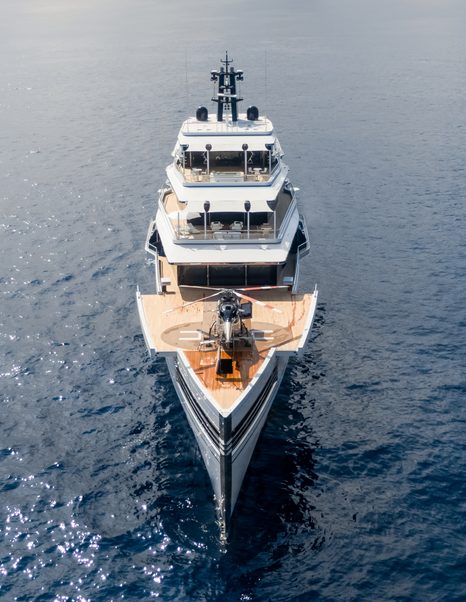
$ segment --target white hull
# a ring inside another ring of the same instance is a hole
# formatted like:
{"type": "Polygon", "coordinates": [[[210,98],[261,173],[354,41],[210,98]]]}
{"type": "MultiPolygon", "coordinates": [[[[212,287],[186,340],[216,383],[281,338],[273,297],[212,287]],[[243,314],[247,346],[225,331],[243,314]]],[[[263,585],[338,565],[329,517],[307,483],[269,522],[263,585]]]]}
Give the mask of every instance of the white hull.
{"type": "Polygon", "coordinates": [[[218,409],[209,396],[205,394],[199,381],[196,382],[185,366],[182,355],[170,355],[165,358],[176,390],[196,439],[211,480],[216,499],[222,531],[227,535],[233,512],[243,480],[258,439],[278,390],[288,362],[288,354],[277,354],[274,350],[254,385],[232,411],[225,415],[218,409]]]}

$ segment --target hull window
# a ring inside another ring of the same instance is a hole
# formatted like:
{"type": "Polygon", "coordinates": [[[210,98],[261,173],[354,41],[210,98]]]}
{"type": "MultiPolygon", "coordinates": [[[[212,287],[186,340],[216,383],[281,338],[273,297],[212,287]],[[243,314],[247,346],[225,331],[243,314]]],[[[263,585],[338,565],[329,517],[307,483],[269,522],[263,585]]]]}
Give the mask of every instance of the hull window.
{"type": "Polygon", "coordinates": [[[208,286],[207,271],[207,266],[189,266],[180,265],[178,268],[178,282],[180,285],[203,286],[208,286]]]}
{"type": "Polygon", "coordinates": [[[277,267],[273,265],[271,266],[247,266],[247,282],[248,286],[249,286],[277,285],[277,267]]]}
{"type": "Polygon", "coordinates": [[[243,264],[239,266],[210,266],[209,271],[209,278],[211,286],[227,287],[243,286],[245,281],[245,269],[243,264]]]}
{"type": "Polygon", "coordinates": [[[268,266],[264,265],[245,265],[197,266],[180,265],[178,268],[178,281],[179,285],[203,286],[233,288],[247,286],[252,286],[277,285],[277,265],[272,265],[268,266]]]}

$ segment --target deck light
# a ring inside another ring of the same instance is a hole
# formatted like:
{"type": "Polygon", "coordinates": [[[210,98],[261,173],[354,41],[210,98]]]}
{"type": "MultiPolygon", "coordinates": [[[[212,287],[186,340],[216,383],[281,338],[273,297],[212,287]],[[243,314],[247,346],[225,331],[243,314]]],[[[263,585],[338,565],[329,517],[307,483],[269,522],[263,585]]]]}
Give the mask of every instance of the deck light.
{"type": "Polygon", "coordinates": [[[247,174],[247,156],[248,144],[246,143],[245,142],[242,146],[242,148],[244,152],[244,176],[246,180],[247,174]]]}
{"type": "Polygon", "coordinates": [[[206,232],[207,234],[207,215],[210,209],[210,201],[206,200],[204,203],[204,239],[208,238],[207,237],[206,232]]]}
{"type": "Polygon", "coordinates": [[[212,146],[210,143],[205,145],[206,150],[207,168],[207,175],[211,174],[210,173],[210,151],[212,150],[212,146]]]}
{"type": "Polygon", "coordinates": [[[249,200],[246,200],[244,204],[244,208],[246,212],[247,216],[247,237],[249,240],[250,236],[250,220],[249,213],[251,208],[251,204],[249,200]]]}

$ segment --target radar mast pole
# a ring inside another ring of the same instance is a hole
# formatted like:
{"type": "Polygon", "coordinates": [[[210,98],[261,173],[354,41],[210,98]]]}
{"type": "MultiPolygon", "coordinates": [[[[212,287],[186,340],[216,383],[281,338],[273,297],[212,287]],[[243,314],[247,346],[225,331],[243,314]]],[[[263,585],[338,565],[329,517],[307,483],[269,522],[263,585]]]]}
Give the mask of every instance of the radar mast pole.
{"type": "Polygon", "coordinates": [[[243,81],[243,70],[236,70],[230,66],[233,60],[228,58],[228,51],[226,51],[226,56],[225,60],[220,60],[223,65],[218,72],[217,70],[211,70],[211,81],[218,82],[218,86],[217,95],[212,98],[212,101],[217,103],[217,121],[223,122],[224,110],[231,110],[231,118],[234,123],[238,120],[238,116],[237,103],[244,99],[237,97],[236,85],[236,81],[243,81]]]}

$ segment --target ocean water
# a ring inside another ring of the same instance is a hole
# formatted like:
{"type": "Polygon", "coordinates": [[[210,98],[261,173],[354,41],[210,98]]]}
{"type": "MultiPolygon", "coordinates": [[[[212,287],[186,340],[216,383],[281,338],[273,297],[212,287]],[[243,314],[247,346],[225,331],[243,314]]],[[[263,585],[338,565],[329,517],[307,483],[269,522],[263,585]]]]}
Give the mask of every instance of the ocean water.
{"type": "Polygon", "coordinates": [[[0,599],[24,601],[194,600],[199,601],[466,601],[466,303],[465,169],[466,7],[462,0],[320,0],[202,2],[148,0],[3,0],[0,24],[0,267],[0,393],[0,599]],[[151,292],[154,280],[143,249],[146,230],[181,121],[211,97],[210,68],[216,68],[226,49],[245,72],[244,105],[257,104],[275,123],[310,230],[313,251],[302,270],[301,289],[320,288],[317,318],[304,356],[292,360],[244,482],[229,543],[221,546],[209,479],[162,359],[148,359],[137,318],[135,288],[151,292]]]}

